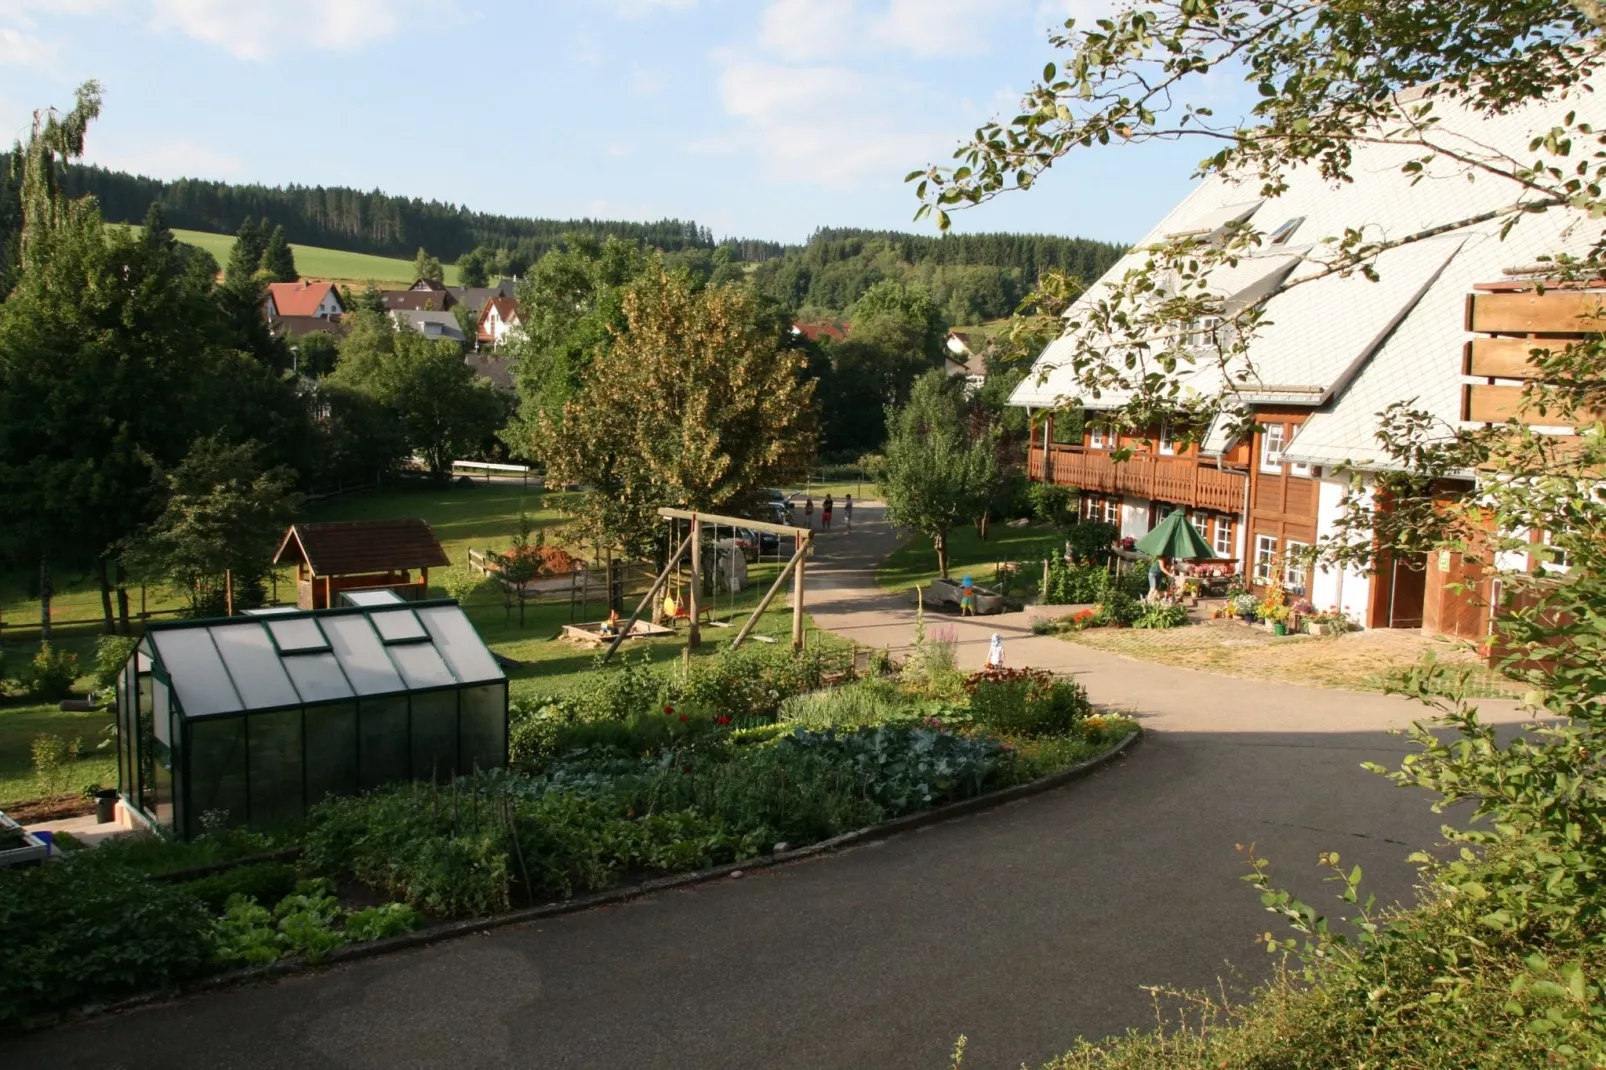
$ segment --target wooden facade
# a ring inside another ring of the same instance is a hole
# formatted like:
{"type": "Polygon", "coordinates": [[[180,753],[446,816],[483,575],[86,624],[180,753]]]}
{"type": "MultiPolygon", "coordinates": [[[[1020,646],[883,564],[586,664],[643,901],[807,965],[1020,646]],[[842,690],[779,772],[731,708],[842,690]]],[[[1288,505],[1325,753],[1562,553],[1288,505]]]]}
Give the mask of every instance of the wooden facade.
{"type": "Polygon", "coordinates": [[[1255,586],[1263,588],[1279,581],[1296,596],[1304,596],[1309,588],[1308,566],[1286,561],[1287,551],[1316,544],[1319,469],[1289,464],[1281,459],[1281,448],[1268,452],[1280,438],[1285,447],[1309,414],[1304,410],[1263,409],[1256,414],[1261,429],[1252,433],[1248,447],[1249,504],[1245,548],[1245,573],[1255,586]],[[1281,572],[1280,578],[1270,575],[1275,567],[1281,572]]]}
{"type": "Polygon", "coordinates": [[[1053,417],[1050,413],[1042,422],[1040,430],[1034,426],[1028,456],[1028,476],[1037,480],[1075,487],[1091,495],[1123,495],[1195,509],[1237,514],[1243,510],[1246,481],[1242,470],[1217,466],[1213,459],[1200,458],[1197,444],[1169,443],[1156,432],[1104,436],[1090,426],[1076,444],[1054,443],[1053,417]],[[1133,451],[1129,460],[1116,462],[1111,453],[1124,447],[1133,451]]]}

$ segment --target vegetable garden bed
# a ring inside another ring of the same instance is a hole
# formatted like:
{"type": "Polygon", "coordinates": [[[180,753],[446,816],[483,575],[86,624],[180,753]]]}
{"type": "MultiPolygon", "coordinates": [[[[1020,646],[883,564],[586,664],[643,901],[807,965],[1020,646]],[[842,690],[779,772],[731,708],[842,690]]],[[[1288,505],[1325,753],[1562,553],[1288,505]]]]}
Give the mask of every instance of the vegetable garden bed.
{"type": "Polygon", "coordinates": [[[185,845],[140,835],[0,883],[0,1026],[27,1026],[76,1006],[125,1001],[143,991],[213,985],[564,911],[827,850],[1048,787],[1135,738],[1133,722],[1094,712],[1077,684],[1029,670],[961,676],[936,655],[914,659],[901,679],[874,678],[822,691],[823,665],[817,656],[753,647],[666,671],[639,659],[605,672],[580,696],[527,703],[515,712],[512,767],[436,784],[397,785],[315,806],[304,826],[273,836],[222,830],[185,845]]]}

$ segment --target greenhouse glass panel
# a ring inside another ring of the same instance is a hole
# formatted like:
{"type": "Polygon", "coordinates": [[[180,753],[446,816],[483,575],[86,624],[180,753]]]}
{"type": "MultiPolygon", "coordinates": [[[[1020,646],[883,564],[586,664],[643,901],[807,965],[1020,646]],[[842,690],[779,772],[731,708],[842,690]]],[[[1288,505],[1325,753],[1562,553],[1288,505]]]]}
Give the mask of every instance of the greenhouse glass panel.
{"type": "Polygon", "coordinates": [[[353,614],[325,619],[324,628],[334,653],[354,689],[360,695],[402,691],[405,686],[384,646],[365,616],[353,614]]]}
{"type": "Polygon", "coordinates": [[[188,728],[189,749],[185,761],[189,785],[186,823],[188,836],[198,835],[204,828],[202,820],[210,814],[226,814],[225,824],[244,824],[248,819],[248,813],[245,718],[236,717],[191,721],[188,728]]]}
{"type": "Polygon", "coordinates": [[[410,777],[410,753],[408,696],[402,695],[363,699],[357,707],[360,725],[359,762],[361,787],[366,790],[410,777]]]}
{"type": "Polygon", "coordinates": [[[465,689],[460,692],[460,771],[470,773],[478,769],[501,768],[506,762],[506,686],[501,683],[465,689]]]}
{"type": "Polygon", "coordinates": [[[439,606],[420,609],[418,613],[438,650],[442,653],[458,680],[465,682],[477,682],[503,679],[504,675],[492,654],[478,635],[462,610],[454,606],[439,606]]]}
{"type": "Polygon", "coordinates": [[[240,711],[243,706],[207,627],[190,629],[157,630],[151,633],[162,666],[176,690],[185,715],[191,717],[240,711]]]}
{"type": "Polygon", "coordinates": [[[268,617],[264,622],[271,633],[280,653],[285,654],[327,651],[330,645],[319,628],[317,620],[311,617],[288,617],[284,618],[268,617]]]}
{"type": "Polygon", "coordinates": [[[247,719],[250,822],[255,827],[270,827],[295,821],[303,817],[302,709],[295,708],[278,712],[253,714],[247,719]]]}
{"type": "Polygon", "coordinates": [[[385,643],[403,643],[421,641],[427,638],[426,631],[410,608],[371,613],[370,618],[385,643]]]}
{"type": "Polygon", "coordinates": [[[167,747],[172,747],[170,696],[170,689],[162,681],[147,677],[150,684],[150,695],[153,718],[153,735],[158,742],[167,747]]]}
{"type": "Polygon", "coordinates": [[[411,711],[412,777],[418,780],[450,780],[457,774],[458,692],[453,690],[413,694],[411,711]]]}
{"type": "Polygon", "coordinates": [[[426,642],[391,646],[387,648],[397,664],[408,687],[412,689],[423,689],[454,684],[456,679],[434,647],[426,642]]]}
{"type": "Polygon", "coordinates": [[[256,709],[296,705],[301,699],[286,672],[269,636],[259,622],[251,621],[246,623],[212,627],[211,634],[224,663],[246,707],[256,709]]]}
{"type": "Polygon", "coordinates": [[[307,704],[352,699],[353,692],[334,654],[330,653],[287,656],[283,660],[283,664],[301,697],[302,701],[307,704]]]}
{"type": "Polygon", "coordinates": [[[312,806],[330,795],[352,794],[359,791],[357,721],[355,703],[308,707],[304,717],[306,804],[312,806]]]}
{"type": "Polygon", "coordinates": [[[170,830],[174,824],[174,798],[173,752],[170,746],[163,742],[155,742],[153,749],[151,768],[152,774],[152,801],[151,814],[159,825],[170,830]]]}

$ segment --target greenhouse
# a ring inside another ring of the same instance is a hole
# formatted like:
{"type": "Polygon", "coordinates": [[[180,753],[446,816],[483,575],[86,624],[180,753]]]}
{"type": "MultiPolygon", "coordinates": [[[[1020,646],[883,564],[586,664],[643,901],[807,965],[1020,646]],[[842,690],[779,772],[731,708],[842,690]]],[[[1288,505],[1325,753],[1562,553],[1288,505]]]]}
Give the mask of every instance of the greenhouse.
{"type": "Polygon", "coordinates": [[[239,618],[150,625],[118,681],[119,791],[125,807],[147,823],[187,840],[215,823],[265,828],[297,820],[317,801],[405,779],[436,780],[506,764],[508,683],[496,660],[456,602],[447,600],[308,611],[271,612],[239,618]]]}

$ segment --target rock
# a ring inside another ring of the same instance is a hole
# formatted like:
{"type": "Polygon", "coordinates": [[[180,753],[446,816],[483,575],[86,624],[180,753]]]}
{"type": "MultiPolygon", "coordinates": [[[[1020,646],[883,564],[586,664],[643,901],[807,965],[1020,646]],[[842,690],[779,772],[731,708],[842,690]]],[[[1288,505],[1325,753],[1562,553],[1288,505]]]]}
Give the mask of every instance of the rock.
{"type": "Polygon", "coordinates": [[[732,871],[729,875],[731,879],[737,879],[741,878],[744,874],[744,872],[740,870],[735,870],[737,871],[732,871]]]}
{"type": "Polygon", "coordinates": [[[790,850],[790,844],[785,842],[775,843],[772,853],[777,854],[783,853],[790,850]]]}
{"type": "Polygon", "coordinates": [[[1028,526],[1031,522],[1031,518],[1024,517],[1006,522],[1007,527],[1015,528],[1028,526]]]}

